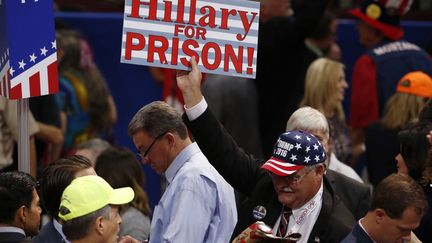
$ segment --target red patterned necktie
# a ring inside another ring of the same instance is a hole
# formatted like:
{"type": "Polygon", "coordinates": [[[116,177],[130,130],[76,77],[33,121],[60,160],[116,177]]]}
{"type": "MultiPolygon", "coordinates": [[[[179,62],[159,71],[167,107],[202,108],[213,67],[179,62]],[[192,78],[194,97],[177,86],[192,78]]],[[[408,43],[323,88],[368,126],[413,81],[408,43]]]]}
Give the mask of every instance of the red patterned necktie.
{"type": "Polygon", "coordinates": [[[292,213],[291,209],[283,207],[283,212],[281,216],[279,227],[279,231],[280,237],[285,237],[286,233],[288,229],[289,221],[289,217],[290,217],[292,213]]]}

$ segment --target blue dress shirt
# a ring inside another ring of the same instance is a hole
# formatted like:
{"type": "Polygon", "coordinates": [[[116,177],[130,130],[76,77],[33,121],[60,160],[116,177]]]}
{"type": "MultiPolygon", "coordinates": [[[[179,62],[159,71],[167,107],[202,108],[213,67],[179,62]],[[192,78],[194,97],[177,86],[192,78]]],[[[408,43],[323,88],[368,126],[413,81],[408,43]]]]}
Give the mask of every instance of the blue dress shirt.
{"type": "Polygon", "coordinates": [[[192,143],[181,151],[165,172],[166,178],[169,184],[161,199],[155,208],[151,226],[150,239],[150,243],[177,242],[199,243],[208,242],[212,242],[225,243],[229,241],[237,221],[237,213],[233,189],[219,174],[203,154],[196,143],[192,143]]]}

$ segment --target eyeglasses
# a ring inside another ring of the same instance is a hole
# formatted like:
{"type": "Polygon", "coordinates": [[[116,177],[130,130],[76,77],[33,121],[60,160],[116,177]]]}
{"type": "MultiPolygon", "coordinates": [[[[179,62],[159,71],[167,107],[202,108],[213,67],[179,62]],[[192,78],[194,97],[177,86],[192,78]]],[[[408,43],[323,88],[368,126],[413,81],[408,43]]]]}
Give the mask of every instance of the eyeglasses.
{"type": "Polygon", "coordinates": [[[154,139],[150,145],[144,153],[143,155],[140,150],[139,152],[138,150],[137,154],[138,156],[141,160],[145,158],[146,158],[151,149],[157,140],[164,136],[167,132],[163,132],[163,133],[154,138],[154,139]]]}
{"type": "Polygon", "coordinates": [[[315,166],[307,166],[306,172],[300,175],[297,173],[293,175],[285,176],[279,176],[274,174],[270,172],[269,173],[269,174],[273,179],[277,177],[287,181],[292,184],[297,184],[301,182],[307,174],[308,174],[315,169],[315,166]]]}

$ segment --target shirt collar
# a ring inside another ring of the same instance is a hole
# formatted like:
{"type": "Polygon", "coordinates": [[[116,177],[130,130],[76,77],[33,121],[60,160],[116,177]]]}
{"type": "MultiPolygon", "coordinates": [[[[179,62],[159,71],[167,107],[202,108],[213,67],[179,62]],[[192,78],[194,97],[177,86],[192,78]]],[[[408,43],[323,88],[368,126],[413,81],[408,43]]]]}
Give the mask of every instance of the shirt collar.
{"type": "Polygon", "coordinates": [[[168,184],[172,182],[179,169],[182,167],[185,162],[195,154],[201,152],[198,146],[195,142],[185,147],[176,157],[170,165],[165,172],[165,176],[167,180],[168,184]]]}
{"type": "Polygon", "coordinates": [[[370,239],[371,240],[375,243],[377,243],[371,236],[364,227],[362,223],[363,218],[361,218],[358,222],[359,225],[362,229],[367,235],[370,239]]]}
{"type": "Polygon", "coordinates": [[[17,227],[11,226],[1,226],[0,228],[0,232],[8,232],[19,233],[25,236],[26,236],[26,235],[23,229],[17,227]]]}
{"type": "Polygon", "coordinates": [[[323,51],[317,46],[309,40],[307,38],[305,41],[306,46],[316,55],[319,57],[323,57],[324,55],[323,51]]]}
{"type": "Polygon", "coordinates": [[[323,188],[323,184],[322,182],[320,188],[318,191],[314,196],[314,197],[304,204],[302,207],[295,209],[292,210],[292,214],[295,220],[299,220],[298,219],[301,215],[308,207],[308,206],[312,201],[316,201],[318,202],[317,206],[321,204],[322,204],[322,198],[323,188]]]}
{"type": "Polygon", "coordinates": [[[64,241],[64,242],[69,243],[71,242],[69,241],[68,241],[66,236],[64,234],[62,230],[62,225],[55,219],[53,219],[53,225],[56,230],[62,237],[64,241]]]}

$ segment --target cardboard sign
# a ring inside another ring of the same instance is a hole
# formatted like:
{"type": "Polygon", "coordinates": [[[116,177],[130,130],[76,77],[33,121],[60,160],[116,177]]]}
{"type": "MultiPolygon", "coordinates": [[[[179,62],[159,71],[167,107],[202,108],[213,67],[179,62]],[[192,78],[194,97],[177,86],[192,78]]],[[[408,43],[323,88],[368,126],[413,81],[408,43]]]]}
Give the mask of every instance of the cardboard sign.
{"type": "Polygon", "coordinates": [[[212,1],[190,0],[125,0],[125,6],[121,55],[121,62],[135,64],[186,70],[189,70],[189,60],[192,56],[197,60],[201,71],[211,73],[252,78],[255,78],[259,19],[259,2],[240,0],[216,0],[212,1]]]}
{"type": "Polygon", "coordinates": [[[54,27],[54,9],[52,0],[0,0],[0,95],[4,96],[11,99],[19,99],[57,93],[58,89],[57,62],[55,32],[54,27]]]}
{"type": "Polygon", "coordinates": [[[294,233],[289,235],[284,238],[276,236],[272,234],[272,228],[267,225],[261,221],[257,221],[241,232],[231,243],[295,243],[301,239],[301,233],[294,233]]]}

